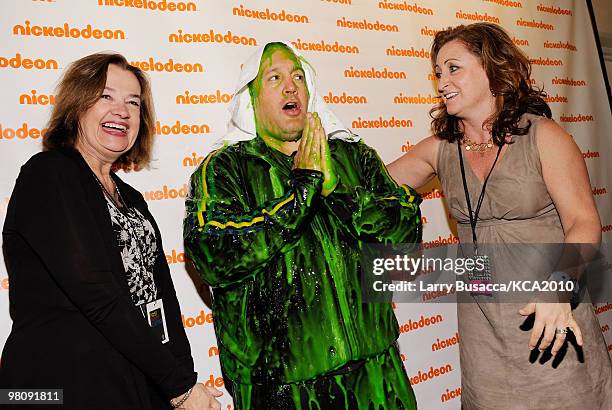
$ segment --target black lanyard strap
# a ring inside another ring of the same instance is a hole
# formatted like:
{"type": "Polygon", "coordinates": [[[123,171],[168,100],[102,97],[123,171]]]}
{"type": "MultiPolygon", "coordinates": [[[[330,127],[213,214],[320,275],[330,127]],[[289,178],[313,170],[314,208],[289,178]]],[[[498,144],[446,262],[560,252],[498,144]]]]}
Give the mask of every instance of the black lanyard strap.
{"type": "Polygon", "coordinates": [[[472,209],[471,202],[465,174],[465,170],[461,147],[461,143],[457,142],[463,185],[467,204],[470,222],[475,250],[477,251],[477,243],[476,226],[480,210],[484,197],[487,183],[492,172],[499,158],[503,146],[499,146],[495,160],[484,181],[483,186],[478,199],[476,208],[473,214],[472,209]]]}

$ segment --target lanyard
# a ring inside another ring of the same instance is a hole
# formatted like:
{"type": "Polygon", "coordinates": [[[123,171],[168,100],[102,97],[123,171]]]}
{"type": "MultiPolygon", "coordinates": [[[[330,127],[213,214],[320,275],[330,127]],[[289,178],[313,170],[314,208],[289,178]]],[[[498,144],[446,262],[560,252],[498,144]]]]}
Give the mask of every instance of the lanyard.
{"type": "Polygon", "coordinates": [[[457,144],[459,156],[462,179],[468,210],[473,239],[473,242],[476,254],[478,254],[476,227],[478,219],[478,215],[483,201],[487,183],[492,172],[499,158],[503,146],[499,146],[499,148],[494,162],[484,181],[482,189],[478,199],[476,208],[474,214],[472,211],[472,207],[465,174],[464,164],[461,147],[459,141],[457,144]]]}

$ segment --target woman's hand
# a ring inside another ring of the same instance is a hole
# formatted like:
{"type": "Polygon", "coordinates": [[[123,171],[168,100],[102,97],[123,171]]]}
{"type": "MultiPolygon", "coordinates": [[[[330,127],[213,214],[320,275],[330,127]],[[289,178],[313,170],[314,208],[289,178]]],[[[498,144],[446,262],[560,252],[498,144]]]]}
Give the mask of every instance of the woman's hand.
{"type": "Polygon", "coordinates": [[[551,349],[551,353],[554,357],[566,341],[566,333],[557,333],[557,329],[565,329],[569,328],[574,334],[579,347],[583,345],[583,340],[580,328],[573,317],[570,303],[535,303],[531,302],[520,309],[519,313],[524,316],[528,316],[535,313],[535,321],[529,342],[529,347],[532,351],[536,346],[539,339],[543,335],[539,345],[539,350],[544,351],[551,343],[554,339],[555,341],[551,349]]]}
{"type": "MultiPolygon", "coordinates": [[[[213,410],[220,410],[221,406],[220,402],[216,398],[224,394],[215,388],[205,386],[203,383],[198,383],[193,386],[191,393],[188,397],[177,409],[194,410],[198,409],[213,410]]],[[[184,395],[184,394],[171,400],[171,403],[175,403],[180,402],[184,395]]]]}

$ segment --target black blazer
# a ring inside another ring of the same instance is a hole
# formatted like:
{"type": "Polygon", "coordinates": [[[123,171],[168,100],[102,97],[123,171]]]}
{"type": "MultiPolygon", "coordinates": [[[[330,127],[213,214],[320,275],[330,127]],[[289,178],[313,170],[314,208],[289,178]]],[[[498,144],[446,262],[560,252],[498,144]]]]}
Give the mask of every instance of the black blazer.
{"type": "Polygon", "coordinates": [[[169,399],[185,392],[196,380],[189,344],[181,322],[179,306],[163,250],[159,231],[141,194],[114,175],[115,180],[126,202],[144,214],[155,226],[159,250],[153,276],[160,296],[163,300],[170,342],[162,344],[131,299],[123,266],[104,196],[91,170],[78,152],[70,150],[55,150],[34,155],[22,168],[10,200],[3,230],[3,248],[10,281],[9,296],[13,325],[2,354],[0,372],[0,388],[64,388],[64,409],[133,409],[170,408],[169,399]]]}

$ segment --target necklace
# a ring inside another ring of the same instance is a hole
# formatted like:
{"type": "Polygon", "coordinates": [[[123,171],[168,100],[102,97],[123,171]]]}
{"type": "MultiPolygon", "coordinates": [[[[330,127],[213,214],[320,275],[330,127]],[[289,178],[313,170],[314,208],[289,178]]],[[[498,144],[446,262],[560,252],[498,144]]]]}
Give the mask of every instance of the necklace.
{"type": "Polygon", "coordinates": [[[114,184],[115,189],[113,190],[117,193],[118,202],[115,198],[106,188],[102,183],[95,173],[92,172],[96,180],[103,191],[103,192],[107,198],[108,197],[116,208],[121,211],[125,209],[125,202],[122,197],[120,192],[116,184],[114,184]]]}
{"type": "Polygon", "coordinates": [[[490,151],[493,147],[493,143],[492,138],[489,138],[487,142],[483,143],[479,143],[473,142],[468,136],[464,137],[464,142],[465,148],[467,151],[480,152],[484,153],[485,152],[490,151]]]}

